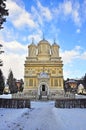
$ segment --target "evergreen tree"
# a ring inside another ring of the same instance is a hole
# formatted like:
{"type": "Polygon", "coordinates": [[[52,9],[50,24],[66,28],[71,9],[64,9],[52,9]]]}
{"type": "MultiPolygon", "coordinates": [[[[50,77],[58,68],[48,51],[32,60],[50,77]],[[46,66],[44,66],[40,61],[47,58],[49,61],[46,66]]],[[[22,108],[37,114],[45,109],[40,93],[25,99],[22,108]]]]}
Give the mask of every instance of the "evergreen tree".
{"type": "Polygon", "coordinates": [[[8,86],[9,84],[10,93],[16,93],[17,91],[16,82],[15,84],[16,80],[13,76],[13,74],[12,70],[10,70],[7,81],[8,86]]]}
{"type": "Polygon", "coordinates": [[[5,4],[6,0],[0,0],[0,29],[4,28],[2,26],[2,25],[5,21],[6,23],[6,18],[4,17],[9,15],[7,8],[6,10],[6,2],[5,4]]]}
{"type": "MultiPolygon", "coordinates": [[[[4,28],[2,26],[2,25],[5,21],[6,23],[6,20],[5,16],[8,16],[9,14],[7,9],[6,8],[6,2],[5,4],[6,0],[0,0],[0,29],[4,28]]],[[[0,54],[4,52],[2,51],[1,50],[2,44],[0,44],[0,54]]],[[[3,64],[1,58],[0,61],[0,66],[4,65],[3,64]]]]}
{"type": "MultiPolygon", "coordinates": [[[[1,55],[4,51],[1,50],[2,46],[0,43],[0,53],[1,55]]],[[[0,61],[0,66],[4,65],[3,64],[1,58],[0,61]]]]}
{"type": "Polygon", "coordinates": [[[3,91],[5,87],[4,78],[3,74],[0,68],[0,94],[3,94],[3,91]]]}

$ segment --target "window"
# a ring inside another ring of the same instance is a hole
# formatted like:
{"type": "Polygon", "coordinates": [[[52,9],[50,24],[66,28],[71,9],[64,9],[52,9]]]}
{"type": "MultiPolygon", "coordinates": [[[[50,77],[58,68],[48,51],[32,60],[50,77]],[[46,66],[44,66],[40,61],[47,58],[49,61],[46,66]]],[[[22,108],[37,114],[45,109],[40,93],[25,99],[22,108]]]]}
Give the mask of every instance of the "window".
{"type": "Polygon", "coordinates": [[[28,71],[25,71],[26,74],[28,74],[28,71]]]}
{"type": "Polygon", "coordinates": [[[29,82],[29,86],[33,86],[33,79],[30,79],[29,82]]]}
{"type": "Polygon", "coordinates": [[[52,70],[52,74],[56,74],[56,71],[54,70],[52,70]]]}
{"type": "Polygon", "coordinates": [[[53,77],[51,80],[51,86],[53,86],[53,77]]]}
{"type": "Polygon", "coordinates": [[[36,79],[34,79],[34,86],[36,86],[36,79]]]}
{"type": "Polygon", "coordinates": [[[58,86],[58,79],[55,79],[54,81],[54,85],[57,86],[58,86]]]}
{"type": "Polygon", "coordinates": [[[59,86],[61,86],[61,79],[59,79],[59,86]]]}
{"type": "Polygon", "coordinates": [[[28,81],[26,81],[26,86],[28,86],[28,81]]]}

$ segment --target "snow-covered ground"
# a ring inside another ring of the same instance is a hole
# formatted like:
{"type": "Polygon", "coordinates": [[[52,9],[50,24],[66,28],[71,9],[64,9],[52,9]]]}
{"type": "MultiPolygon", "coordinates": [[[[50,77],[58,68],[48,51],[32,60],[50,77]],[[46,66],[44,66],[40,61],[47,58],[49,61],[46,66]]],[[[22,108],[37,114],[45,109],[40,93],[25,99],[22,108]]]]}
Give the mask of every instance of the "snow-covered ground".
{"type": "Polygon", "coordinates": [[[12,97],[12,94],[2,94],[4,95],[0,95],[0,98],[9,99],[13,98],[12,97]]]}
{"type": "Polygon", "coordinates": [[[35,102],[31,102],[31,109],[26,108],[22,109],[12,109],[0,108],[0,130],[86,130],[86,109],[80,109],[75,108],[69,109],[63,109],[55,108],[54,106],[54,102],[52,101],[41,102],[37,102],[33,101],[35,102]]]}

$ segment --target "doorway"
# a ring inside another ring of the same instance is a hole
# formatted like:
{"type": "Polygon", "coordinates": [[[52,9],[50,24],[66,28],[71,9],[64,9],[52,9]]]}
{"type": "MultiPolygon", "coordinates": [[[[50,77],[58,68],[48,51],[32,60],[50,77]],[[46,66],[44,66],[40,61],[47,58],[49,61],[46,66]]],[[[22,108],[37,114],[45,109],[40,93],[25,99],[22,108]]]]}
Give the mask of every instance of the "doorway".
{"type": "Polygon", "coordinates": [[[44,84],[42,84],[41,87],[41,93],[40,91],[41,95],[42,96],[47,96],[47,86],[44,84]]]}
{"type": "Polygon", "coordinates": [[[45,91],[45,85],[42,85],[42,91],[45,91]]]}
{"type": "Polygon", "coordinates": [[[46,100],[49,94],[49,88],[47,83],[46,82],[42,82],[39,84],[38,91],[39,99],[43,99],[46,98],[46,100]]]}

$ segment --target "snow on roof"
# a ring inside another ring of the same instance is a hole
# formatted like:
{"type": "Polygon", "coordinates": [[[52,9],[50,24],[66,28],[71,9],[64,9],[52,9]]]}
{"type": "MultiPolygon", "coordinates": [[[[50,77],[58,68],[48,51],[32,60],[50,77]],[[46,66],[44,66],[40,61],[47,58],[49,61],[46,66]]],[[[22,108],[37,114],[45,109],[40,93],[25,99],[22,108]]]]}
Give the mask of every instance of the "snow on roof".
{"type": "Polygon", "coordinates": [[[66,82],[67,83],[78,83],[74,80],[72,79],[66,82]]]}

